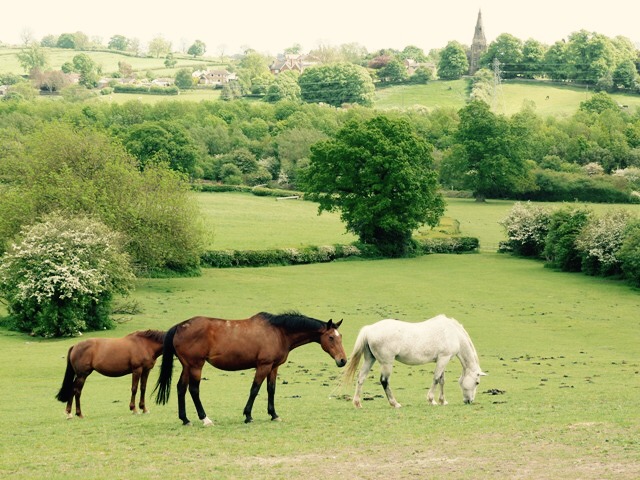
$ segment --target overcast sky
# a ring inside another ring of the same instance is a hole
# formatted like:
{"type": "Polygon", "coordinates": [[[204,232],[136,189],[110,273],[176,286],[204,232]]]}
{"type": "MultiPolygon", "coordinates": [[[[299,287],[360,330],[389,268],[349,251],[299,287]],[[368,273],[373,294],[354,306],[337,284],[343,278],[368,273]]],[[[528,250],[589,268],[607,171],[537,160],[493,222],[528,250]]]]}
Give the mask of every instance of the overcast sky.
{"type": "Polygon", "coordinates": [[[102,2],[87,0],[19,0],[3,3],[0,13],[0,42],[18,44],[26,31],[38,40],[48,34],[82,32],[91,37],[99,37],[105,45],[116,34],[139,39],[144,47],[153,37],[162,36],[178,51],[199,39],[207,45],[207,54],[216,55],[224,44],[226,54],[240,53],[246,47],[274,55],[295,44],[300,44],[305,52],[322,45],[338,46],[347,43],[360,43],[370,52],[383,48],[403,49],[406,45],[415,45],[427,52],[433,48],[442,48],[452,39],[466,45],[471,44],[478,13],[481,9],[487,42],[491,42],[502,33],[509,33],[523,40],[532,38],[548,44],[567,38],[571,33],[583,29],[613,37],[621,34],[640,46],[640,0],[611,0],[604,3],[570,0],[463,0],[324,0],[313,2],[302,0],[177,1],[165,0],[107,0],[102,2]]]}

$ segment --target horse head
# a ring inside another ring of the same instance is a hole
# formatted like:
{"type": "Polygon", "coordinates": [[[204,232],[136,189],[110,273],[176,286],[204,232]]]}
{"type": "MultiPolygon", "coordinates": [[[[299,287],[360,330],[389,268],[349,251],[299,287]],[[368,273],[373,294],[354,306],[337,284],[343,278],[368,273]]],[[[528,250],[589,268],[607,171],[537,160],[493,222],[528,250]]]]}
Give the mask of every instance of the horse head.
{"type": "Polygon", "coordinates": [[[334,324],[332,320],[328,320],[326,327],[322,332],[320,338],[320,344],[324,351],[331,355],[338,367],[343,367],[347,362],[347,358],[342,343],[342,336],[338,331],[339,326],[341,325],[343,320],[341,320],[334,324]]]}
{"type": "Polygon", "coordinates": [[[473,402],[475,398],[477,387],[479,385],[481,376],[486,376],[487,374],[478,369],[470,369],[465,371],[464,371],[462,375],[459,380],[459,383],[463,393],[463,400],[465,404],[469,404],[473,402]]]}

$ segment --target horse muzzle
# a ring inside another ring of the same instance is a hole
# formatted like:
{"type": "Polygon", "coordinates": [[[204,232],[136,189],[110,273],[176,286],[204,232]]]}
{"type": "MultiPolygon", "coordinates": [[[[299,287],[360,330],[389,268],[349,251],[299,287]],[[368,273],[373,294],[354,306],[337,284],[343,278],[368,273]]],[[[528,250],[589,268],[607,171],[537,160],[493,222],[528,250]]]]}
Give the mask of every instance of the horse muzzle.
{"type": "Polygon", "coordinates": [[[336,358],[335,361],[337,366],[339,367],[343,367],[347,364],[347,360],[344,358],[336,358]]]}

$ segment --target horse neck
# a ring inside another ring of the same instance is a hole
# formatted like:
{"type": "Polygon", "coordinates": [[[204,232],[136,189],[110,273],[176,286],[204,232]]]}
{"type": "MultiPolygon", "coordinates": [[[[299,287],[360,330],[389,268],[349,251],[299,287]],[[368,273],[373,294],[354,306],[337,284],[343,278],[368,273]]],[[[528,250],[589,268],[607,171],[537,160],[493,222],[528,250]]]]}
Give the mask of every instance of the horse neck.
{"type": "Polygon", "coordinates": [[[465,371],[472,369],[479,369],[479,360],[474,346],[472,341],[467,332],[461,329],[460,336],[460,349],[458,355],[458,357],[465,371]]]}
{"type": "Polygon", "coordinates": [[[320,342],[320,333],[313,331],[308,331],[290,332],[284,331],[284,335],[287,339],[289,343],[289,350],[292,350],[300,346],[313,342],[320,342]]]}

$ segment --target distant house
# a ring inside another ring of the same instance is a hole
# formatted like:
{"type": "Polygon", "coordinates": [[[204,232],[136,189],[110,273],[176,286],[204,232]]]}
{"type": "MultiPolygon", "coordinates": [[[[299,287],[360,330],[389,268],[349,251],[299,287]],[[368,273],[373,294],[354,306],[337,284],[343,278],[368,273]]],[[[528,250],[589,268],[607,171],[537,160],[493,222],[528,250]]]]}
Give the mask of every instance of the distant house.
{"type": "Polygon", "coordinates": [[[168,87],[174,84],[174,79],[169,77],[164,77],[162,78],[157,78],[151,81],[152,85],[164,87],[168,87]]]}
{"type": "Polygon", "coordinates": [[[213,70],[198,70],[193,72],[192,76],[198,79],[198,84],[203,85],[223,86],[231,81],[236,80],[237,78],[236,74],[230,72],[225,69],[217,69],[213,70]]]}
{"type": "Polygon", "coordinates": [[[301,73],[307,68],[318,63],[306,55],[290,54],[285,54],[287,55],[280,56],[269,66],[270,70],[273,75],[277,75],[282,72],[287,71],[297,71],[301,73]]]}
{"type": "Polygon", "coordinates": [[[427,62],[419,63],[412,59],[407,59],[403,62],[409,76],[411,76],[415,73],[418,68],[425,68],[432,71],[435,76],[436,67],[435,64],[431,62],[427,62]]]}

